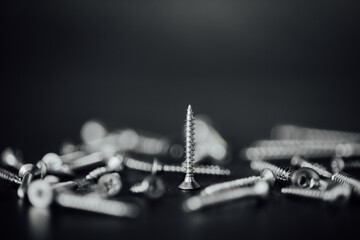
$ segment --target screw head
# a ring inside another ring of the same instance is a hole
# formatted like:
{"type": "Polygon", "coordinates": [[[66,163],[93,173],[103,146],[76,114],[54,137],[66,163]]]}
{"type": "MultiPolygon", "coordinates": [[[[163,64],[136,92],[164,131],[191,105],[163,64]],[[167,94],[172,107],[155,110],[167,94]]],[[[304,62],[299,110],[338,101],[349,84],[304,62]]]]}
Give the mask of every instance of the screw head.
{"type": "Polygon", "coordinates": [[[162,179],[161,178],[154,175],[149,175],[151,176],[148,176],[144,179],[142,184],[147,184],[147,189],[144,193],[148,198],[155,199],[159,198],[163,196],[165,192],[165,185],[162,179]]]}
{"type": "Polygon", "coordinates": [[[332,161],[331,160],[331,165],[332,171],[336,173],[340,172],[344,169],[345,165],[345,164],[344,160],[340,157],[334,157],[332,161]]]}
{"type": "Polygon", "coordinates": [[[37,168],[35,165],[28,163],[30,164],[26,164],[21,167],[18,174],[20,178],[24,177],[25,174],[29,172],[33,174],[34,174],[37,168]]]}
{"type": "Polygon", "coordinates": [[[124,156],[121,154],[117,154],[117,155],[110,158],[107,163],[107,167],[111,170],[118,172],[123,170],[124,166],[124,156]]]}
{"type": "Polygon", "coordinates": [[[200,186],[196,181],[193,176],[185,176],[185,178],[183,182],[179,185],[179,188],[183,190],[194,190],[200,188],[200,186]]]}
{"type": "Polygon", "coordinates": [[[303,188],[311,188],[319,186],[320,178],[319,174],[314,170],[309,168],[300,168],[294,172],[291,178],[291,180],[292,184],[303,188]]]}
{"type": "Polygon", "coordinates": [[[258,196],[262,198],[264,198],[268,196],[270,188],[268,183],[265,181],[260,181],[256,183],[253,188],[254,189],[254,193],[258,196]]]}
{"type": "Polygon", "coordinates": [[[13,167],[17,167],[19,162],[18,156],[16,154],[12,148],[8,147],[2,151],[1,155],[1,159],[4,165],[7,165],[13,167]]]}
{"type": "Polygon", "coordinates": [[[264,169],[263,171],[262,169],[260,176],[262,180],[267,182],[270,186],[273,186],[275,182],[276,177],[275,176],[273,172],[269,169],[264,169]]]}
{"type": "Polygon", "coordinates": [[[113,173],[109,174],[106,174],[100,177],[98,181],[97,188],[97,190],[102,197],[111,197],[117,195],[120,191],[122,187],[122,183],[120,175],[117,173],[113,173]]]}
{"type": "Polygon", "coordinates": [[[29,186],[27,192],[30,203],[35,207],[40,208],[46,208],[52,204],[54,197],[54,192],[51,186],[48,182],[41,180],[35,180],[37,181],[33,181],[29,186]]]}
{"type": "Polygon", "coordinates": [[[54,169],[58,169],[63,163],[62,158],[61,160],[60,156],[55,153],[48,153],[43,156],[42,161],[50,168],[54,169]]]}

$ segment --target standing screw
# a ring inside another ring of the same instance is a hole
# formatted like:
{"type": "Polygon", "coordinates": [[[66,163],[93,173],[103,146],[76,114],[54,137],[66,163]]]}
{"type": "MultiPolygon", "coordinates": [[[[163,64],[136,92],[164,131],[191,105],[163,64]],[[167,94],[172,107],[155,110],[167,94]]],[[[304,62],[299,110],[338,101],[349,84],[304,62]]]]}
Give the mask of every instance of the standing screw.
{"type": "Polygon", "coordinates": [[[52,184],[44,180],[36,180],[29,185],[28,192],[28,197],[30,202],[34,207],[41,208],[46,208],[53,202],[55,194],[60,191],[63,190],[71,188],[77,187],[77,183],[72,181],[56,183],[52,184]]]}
{"type": "Polygon", "coordinates": [[[22,179],[22,181],[19,187],[17,192],[19,197],[22,198],[24,198],[27,192],[27,190],[29,185],[32,181],[36,171],[36,166],[32,164],[26,164],[22,166],[19,171],[19,177],[23,178],[22,179]]]}
{"type": "Polygon", "coordinates": [[[225,203],[225,202],[243,198],[248,197],[255,197],[264,198],[268,195],[269,191],[269,186],[267,182],[260,181],[253,186],[233,189],[209,195],[203,195],[205,196],[200,195],[191,197],[186,200],[183,204],[183,209],[188,212],[199,210],[205,207],[211,206],[216,204],[225,203]]]}
{"type": "Polygon", "coordinates": [[[265,169],[268,169],[272,171],[276,177],[276,179],[281,181],[290,182],[294,185],[296,185],[305,188],[312,188],[318,186],[320,178],[318,173],[312,169],[308,168],[303,168],[296,170],[292,168],[288,167],[279,167],[273,164],[263,161],[252,161],[251,164],[251,168],[256,171],[260,172],[265,169]]]}
{"type": "Polygon", "coordinates": [[[339,157],[334,157],[331,163],[332,171],[336,173],[339,172],[350,169],[360,169],[360,160],[350,160],[344,161],[343,158],[339,157]]]}
{"type": "Polygon", "coordinates": [[[211,185],[203,189],[200,193],[202,195],[209,195],[228,190],[241,187],[248,186],[255,184],[256,182],[263,181],[267,182],[270,186],[273,186],[275,182],[275,176],[272,172],[272,171],[268,169],[264,169],[263,171],[262,169],[260,176],[251,176],[246,178],[242,178],[234,180],[216,184],[211,185]]]}
{"type": "Polygon", "coordinates": [[[19,177],[15,174],[8,171],[4,169],[0,168],[0,179],[5,182],[12,184],[20,185],[21,183],[21,178],[19,177]]]}
{"type": "Polygon", "coordinates": [[[344,185],[347,185],[351,187],[354,193],[360,196],[360,181],[342,172],[339,172],[332,175],[331,180],[335,181],[344,185]]]}
{"type": "Polygon", "coordinates": [[[281,191],[283,194],[292,195],[310,198],[322,200],[331,203],[335,203],[337,202],[344,203],[348,200],[351,195],[351,191],[350,187],[346,186],[337,185],[332,188],[328,190],[324,191],[313,189],[305,189],[292,187],[288,188],[282,188],[281,191]]]}
{"type": "Polygon", "coordinates": [[[130,188],[130,191],[134,193],[144,193],[147,197],[151,199],[155,199],[159,198],[163,196],[165,192],[165,185],[162,179],[161,178],[154,175],[150,175],[146,177],[145,177],[143,181],[134,185],[130,188]]]}
{"type": "Polygon", "coordinates": [[[106,174],[100,177],[98,181],[97,188],[98,193],[103,197],[112,197],[118,194],[120,191],[122,187],[122,183],[120,175],[117,173],[113,173],[109,174],[106,174]]]}
{"type": "Polygon", "coordinates": [[[90,181],[96,180],[105,174],[113,172],[119,172],[123,170],[124,160],[124,156],[121,154],[117,154],[117,155],[112,157],[106,162],[106,166],[104,167],[99,167],[93,170],[87,174],[85,178],[90,181]]]}
{"type": "Polygon", "coordinates": [[[185,132],[185,144],[186,142],[185,149],[186,173],[184,181],[179,185],[179,188],[185,190],[191,190],[195,189],[200,188],[200,185],[198,184],[194,178],[194,155],[195,147],[194,138],[195,132],[194,123],[194,119],[192,110],[191,105],[189,105],[187,111],[186,119],[185,132]]]}
{"type": "Polygon", "coordinates": [[[331,178],[332,174],[332,173],[328,171],[325,167],[321,165],[316,163],[312,163],[307,161],[303,158],[299,156],[294,156],[291,160],[291,164],[294,166],[298,166],[304,168],[304,167],[313,169],[314,170],[321,176],[325,177],[326,178],[331,178]]]}

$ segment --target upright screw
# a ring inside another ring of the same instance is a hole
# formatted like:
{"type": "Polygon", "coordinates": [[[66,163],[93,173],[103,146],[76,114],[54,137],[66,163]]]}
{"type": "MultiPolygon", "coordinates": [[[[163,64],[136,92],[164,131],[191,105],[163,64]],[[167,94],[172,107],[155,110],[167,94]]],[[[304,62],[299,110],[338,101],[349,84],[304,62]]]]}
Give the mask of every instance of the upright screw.
{"type": "Polygon", "coordinates": [[[247,197],[255,197],[264,198],[268,195],[269,191],[269,184],[263,181],[258,181],[255,185],[248,187],[238,188],[225,191],[209,195],[199,195],[188,198],[183,204],[183,209],[188,212],[199,210],[205,207],[211,206],[217,204],[224,203],[230,201],[247,197]]]}
{"type": "Polygon", "coordinates": [[[21,183],[21,178],[15,174],[8,171],[4,169],[0,168],[0,179],[5,182],[12,184],[20,185],[21,183]]]}
{"type": "Polygon", "coordinates": [[[360,140],[360,134],[358,133],[339,131],[310,128],[303,127],[292,125],[278,125],[273,128],[271,132],[272,137],[276,139],[282,139],[315,140],[340,140],[348,142],[355,142],[360,140]]]}
{"type": "Polygon", "coordinates": [[[307,161],[303,158],[299,156],[294,156],[291,160],[291,164],[294,166],[298,166],[304,168],[302,167],[310,168],[314,170],[321,176],[322,176],[326,178],[331,178],[332,174],[332,173],[328,171],[325,167],[321,165],[316,163],[312,163],[307,161]]]}
{"type": "Polygon", "coordinates": [[[317,172],[309,168],[303,168],[296,170],[292,168],[288,167],[279,167],[273,164],[263,161],[252,161],[250,165],[252,169],[260,172],[265,169],[268,169],[272,171],[276,177],[276,179],[281,181],[290,182],[294,185],[295,185],[302,187],[307,188],[318,187],[320,178],[317,172]]]}
{"type": "Polygon", "coordinates": [[[282,188],[281,191],[284,194],[310,198],[322,200],[330,203],[334,203],[339,202],[343,203],[347,201],[351,195],[351,189],[347,186],[336,185],[336,186],[328,190],[324,191],[313,189],[305,189],[292,187],[286,188],[282,188]]]}
{"type": "Polygon", "coordinates": [[[107,161],[106,162],[106,166],[104,167],[99,167],[91,171],[87,174],[85,178],[90,181],[95,180],[96,180],[105,174],[113,172],[119,172],[123,170],[124,160],[124,156],[121,154],[117,154],[117,155],[112,157],[107,161]]]}
{"type": "Polygon", "coordinates": [[[190,104],[187,110],[186,120],[185,131],[185,144],[186,142],[185,149],[186,173],[184,181],[179,185],[179,188],[185,190],[191,190],[195,189],[200,188],[200,186],[196,181],[194,177],[194,156],[195,146],[194,137],[195,133],[194,120],[192,109],[190,104]]]}
{"type": "Polygon", "coordinates": [[[203,189],[200,193],[200,195],[209,195],[217,193],[224,191],[233,189],[241,187],[248,186],[255,184],[256,182],[263,181],[267,182],[270,186],[273,186],[275,181],[275,176],[272,172],[272,171],[268,169],[264,169],[263,171],[262,169],[260,176],[251,176],[246,178],[242,178],[234,180],[216,184],[211,185],[203,189]]]}
{"type": "Polygon", "coordinates": [[[130,191],[134,193],[144,193],[147,197],[151,199],[155,199],[159,198],[163,196],[165,192],[165,185],[162,179],[152,174],[144,178],[144,180],[140,183],[138,183],[134,185],[130,188],[130,191]]]}
{"type": "Polygon", "coordinates": [[[122,183],[120,175],[117,173],[113,173],[109,174],[106,174],[100,177],[98,181],[97,188],[98,193],[103,197],[112,197],[118,194],[120,191],[122,187],[122,183]]]}
{"type": "Polygon", "coordinates": [[[30,202],[34,207],[41,208],[47,208],[53,202],[55,194],[60,191],[63,190],[71,188],[77,187],[78,184],[76,182],[72,181],[56,183],[52,184],[44,180],[36,180],[29,185],[28,192],[28,197],[30,202]]]}
{"type": "Polygon", "coordinates": [[[350,160],[344,161],[343,158],[339,157],[334,157],[332,161],[331,160],[331,165],[332,171],[336,173],[339,172],[350,169],[360,169],[360,160],[350,160]]]}

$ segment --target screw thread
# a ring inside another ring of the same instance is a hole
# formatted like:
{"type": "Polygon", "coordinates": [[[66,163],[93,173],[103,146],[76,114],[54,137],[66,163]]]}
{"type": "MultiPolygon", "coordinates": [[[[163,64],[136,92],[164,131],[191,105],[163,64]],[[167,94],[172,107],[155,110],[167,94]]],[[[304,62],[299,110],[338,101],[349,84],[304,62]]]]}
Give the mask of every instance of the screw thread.
{"type": "Polygon", "coordinates": [[[102,176],[106,174],[112,172],[106,167],[99,167],[91,171],[87,174],[85,178],[90,181],[94,181],[96,180],[102,176]]]}
{"type": "Polygon", "coordinates": [[[281,193],[289,195],[293,195],[298,196],[321,200],[325,198],[324,197],[325,192],[320,190],[312,189],[297,188],[293,187],[289,187],[287,188],[283,188],[281,189],[281,193]]]}
{"type": "Polygon", "coordinates": [[[194,128],[195,123],[192,110],[190,106],[187,110],[186,120],[185,129],[185,161],[186,167],[185,165],[186,171],[186,176],[188,176],[192,177],[194,172],[194,164],[195,158],[194,160],[195,140],[195,136],[194,138],[195,132],[195,126],[194,128]]]}
{"type": "Polygon", "coordinates": [[[68,164],[70,169],[73,170],[77,170],[93,165],[102,163],[104,158],[104,154],[101,152],[95,152],[90,154],[72,161],[68,164]]]}
{"type": "Polygon", "coordinates": [[[211,185],[202,190],[200,194],[203,195],[208,195],[235,188],[247,186],[251,185],[255,183],[260,180],[261,180],[261,177],[257,176],[249,176],[251,177],[237,179],[235,180],[225,182],[211,185]]]}
{"type": "MultiPolygon", "coordinates": [[[[198,174],[211,175],[227,176],[231,174],[231,171],[228,169],[224,169],[214,165],[199,165],[194,167],[193,168],[193,172],[198,174]]],[[[186,166],[176,165],[166,165],[166,164],[162,166],[163,171],[165,172],[169,172],[186,173],[186,166]]]]}
{"type": "Polygon", "coordinates": [[[124,163],[125,166],[131,169],[142,171],[149,172],[153,171],[152,170],[152,163],[147,162],[131,158],[125,158],[124,163]]]}
{"type": "Polygon", "coordinates": [[[21,178],[19,177],[15,174],[8,171],[4,169],[0,168],[0,179],[4,181],[9,183],[14,184],[20,185],[21,183],[21,178]]]}
{"type": "Polygon", "coordinates": [[[357,195],[360,195],[360,181],[356,179],[351,177],[351,176],[345,174],[345,173],[340,172],[332,175],[331,179],[334,181],[341,183],[341,184],[350,186],[357,195]]]}
{"type": "Polygon", "coordinates": [[[118,201],[103,199],[92,196],[82,196],[71,193],[65,192],[57,194],[56,201],[59,205],[63,207],[76,209],[105,214],[120,217],[137,217],[139,210],[135,205],[118,201]]]}
{"type": "Polygon", "coordinates": [[[268,169],[272,171],[276,177],[276,179],[283,181],[290,181],[291,176],[294,171],[294,169],[289,167],[279,167],[273,164],[263,161],[257,160],[259,161],[252,161],[251,163],[251,167],[252,169],[257,171],[260,172],[265,169],[268,169]]]}

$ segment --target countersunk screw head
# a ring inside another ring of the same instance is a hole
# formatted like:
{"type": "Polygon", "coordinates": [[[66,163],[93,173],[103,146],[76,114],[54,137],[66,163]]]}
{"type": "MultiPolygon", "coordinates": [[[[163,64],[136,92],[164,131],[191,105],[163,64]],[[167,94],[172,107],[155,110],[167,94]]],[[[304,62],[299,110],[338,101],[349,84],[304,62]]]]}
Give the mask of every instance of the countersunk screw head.
{"type": "Polygon", "coordinates": [[[38,208],[46,208],[51,205],[54,199],[54,192],[52,187],[47,181],[37,180],[33,182],[29,185],[28,192],[28,196],[30,203],[34,206],[38,208]]]}
{"type": "Polygon", "coordinates": [[[292,174],[291,179],[292,184],[303,188],[311,188],[319,186],[320,178],[319,174],[314,170],[310,168],[301,168],[297,170],[292,174]]]}
{"type": "Polygon", "coordinates": [[[122,183],[120,175],[117,173],[112,173],[110,174],[106,174],[100,177],[98,181],[97,190],[102,197],[111,197],[117,195],[120,191],[122,187],[122,183]]]}

